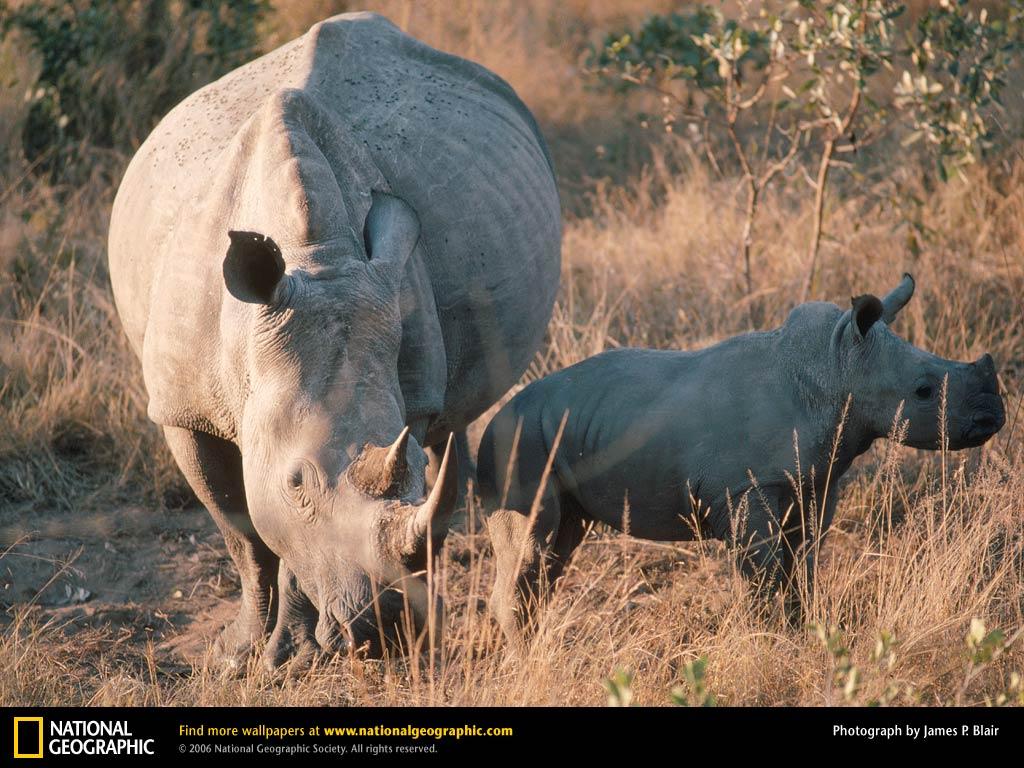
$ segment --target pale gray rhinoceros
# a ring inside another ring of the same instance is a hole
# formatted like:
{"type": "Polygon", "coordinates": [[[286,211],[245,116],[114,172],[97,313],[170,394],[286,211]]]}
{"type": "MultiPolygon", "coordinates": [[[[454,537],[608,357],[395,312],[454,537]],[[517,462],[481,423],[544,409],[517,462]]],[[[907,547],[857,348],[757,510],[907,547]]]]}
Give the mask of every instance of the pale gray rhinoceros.
{"type": "MultiPolygon", "coordinates": [[[[999,431],[1005,418],[993,360],[988,354],[971,364],[946,360],[913,347],[887,328],[914,292],[914,281],[909,275],[883,299],[868,295],[856,298],[845,312],[832,303],[812,302],[794,308],[784,325],[770,332],[748,333],[696,352],[621,349],[603,353],[531,384],[501,409],[485,430],[478,457],[478,480],[498,564],[491,608],[513,642],[532,627],[531,606],[559,574],[581,539],[586,521],[599,521],[643,539],[692,540],[698,536],[730,540],[740,548],[743,569],[765,593],[791,586],[795,563],[804,560],[810,577],[815,533],[828,531],[836,505],[838,479],[876,439],[888,435],[897,416],[907,421],[904,443],[927,450],[939,448],[944,385],[947,447],[954,450],[981,445],[999,431]],[[568,413],[543,491],[539,491],[562,419],[568,413]],[[833,463],[832,448],[849,397],[849,407],[833,463]]],[[[786,590],[792,618],[799,616],[798,589],[786,590]]]]}
{"type": "Polygon", "coordinates": [[[178,464],[222,531],[242,580],[241,612],[217,642],[222,655],[238,659],[260,638],[269,638],[265,661],[270,665],[323,648],[382,647],[403,615],[422,625],[427,614],[419,572],[445,537],[454,501],[458,456],[445,454],[434,489],[423,504],[425,447],[443,446],[514,383],[541,342],[560,278],[560,210],[551,162],[535,121],[508,84],[484,68],[416,42],[380,16],[352,13],[317,24],[305,35],[196,92],[170,112],[144,143],[126,171],[113,208],[109,242],[110,271],[118,312],[143,369],[150,418],[162,427],[178,464]]]}

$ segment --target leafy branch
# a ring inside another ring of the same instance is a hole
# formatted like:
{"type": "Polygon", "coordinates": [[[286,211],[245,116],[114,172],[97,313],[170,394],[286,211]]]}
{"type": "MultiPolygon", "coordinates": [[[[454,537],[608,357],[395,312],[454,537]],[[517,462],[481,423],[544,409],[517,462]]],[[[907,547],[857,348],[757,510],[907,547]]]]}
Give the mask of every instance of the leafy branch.
{"type": "Polygon", "coordinates": [[[661,97],[663,130],[673,133],[679,120],[688,122],[712,171],[723,176],[729,159],[742,177],[744,221],[738,244],[751,324],[756,324],[752,257],[757,218],[765,190],[799,163],[808,165],[814,173],[804,173],[814,194],[802,299],[816,289],[828,194],[834,168],[851,165],[837,158],[878,141],[899,124],[909,128],[904,145],[922,142],[936,155],[940,177],[948,179],[948,169],[960,170],[991,144],[987,113],[999,107],[999,96],[1019,49],[1024,16],[1020,0],[1013,0],[999,19],[968,7],[966,0],[945,0],[924,13],[908,30],[898,25],[906,7],[895,0],[798,1],[774,4],[741,3],[737,18],[727,18],[719,11],[702,5],[690,13],[651,16],[636,28],[612,32],[590,57],[590,72],[614,89],[643,89],[661,97]]]}

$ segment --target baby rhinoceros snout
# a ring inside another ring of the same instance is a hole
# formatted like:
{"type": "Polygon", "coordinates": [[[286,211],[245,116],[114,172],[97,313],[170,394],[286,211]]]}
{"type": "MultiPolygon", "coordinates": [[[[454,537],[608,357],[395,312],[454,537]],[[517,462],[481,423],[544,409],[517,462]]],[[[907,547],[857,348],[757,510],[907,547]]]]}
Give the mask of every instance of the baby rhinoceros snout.
{"type": "Polygon", "coordinates": [[[968,398],[968,407],[972,410],[966,438],[970,445],[980,445],[999,432],[1005,422],[1005,407],[999,391],[999,383],[993,358],[989,354],[985,354],[971,365],[977,388],[974,395],[968,398]]]}
{"type": "Polygon", "coordinates": [[[999,395],[999,390],[998,379],[995,364],[991,355],[987,353],[971,364],[980,380],[982,393],[994,395],[999,395]]]}
{"type": "Polygon", "coordinates": [[[974,415],[973,420],[973,424],[979,429],[994,434],[1000,430],[1004,422],[1004,417],[1002,413],[997,413],[979,412],[974,415]]]}

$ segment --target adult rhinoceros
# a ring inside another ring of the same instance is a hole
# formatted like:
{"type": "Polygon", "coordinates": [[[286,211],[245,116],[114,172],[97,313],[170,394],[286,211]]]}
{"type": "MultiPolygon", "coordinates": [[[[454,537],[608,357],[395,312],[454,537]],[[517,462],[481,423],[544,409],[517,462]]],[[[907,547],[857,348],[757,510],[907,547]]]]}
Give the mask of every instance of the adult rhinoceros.
{"type": "Polygon", "coordinates": [[[458,460],[450,438],[493,403],[521,374],[542,339],[559,280],[560,215],[551,162],[533,117],[507,84],[484,68],[416,42],[380,16],[351,13],[317,24],[307,34],[196,92],[170,112],[144,143],[129,166],[114,203],[109,240],[110,271],[118,312],[143,369],[150,418],[162,427],[177,463],[221,530],[242,580],[241,612],[217,640],[218,651],[230,660],[245,657],[257,639],[268,638],[265,661],[269,666],[322,649],[368,646],[378,652],[399,621],[425,619],[422,582],[413,578],[445,537],[454,502],[458,460]],[[447,444],[437,481],[423,503],[425,450],[447,444]]]}

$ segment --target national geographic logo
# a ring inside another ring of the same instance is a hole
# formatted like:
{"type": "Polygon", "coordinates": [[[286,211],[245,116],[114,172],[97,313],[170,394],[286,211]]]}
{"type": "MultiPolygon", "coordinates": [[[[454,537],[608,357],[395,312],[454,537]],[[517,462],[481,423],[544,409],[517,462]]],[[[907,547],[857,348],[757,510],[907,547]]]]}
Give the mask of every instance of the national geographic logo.
{"type": "Polygon", "coordinates": [[[43,758],[43,717],[14,717],[13,758],[43,758]]]}
{"type": "Polygon", "coordinates": [[[155,755],[154,740],[134,737],[126,721],[76,720],[49,719],[47,738],[44,734],[44,717],[14,717],[13,757],[19,759],[49,756],[106,755],[155,755]]]}

